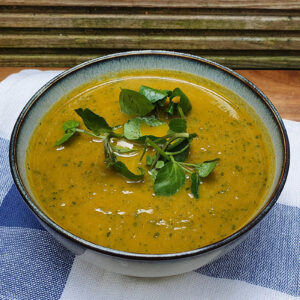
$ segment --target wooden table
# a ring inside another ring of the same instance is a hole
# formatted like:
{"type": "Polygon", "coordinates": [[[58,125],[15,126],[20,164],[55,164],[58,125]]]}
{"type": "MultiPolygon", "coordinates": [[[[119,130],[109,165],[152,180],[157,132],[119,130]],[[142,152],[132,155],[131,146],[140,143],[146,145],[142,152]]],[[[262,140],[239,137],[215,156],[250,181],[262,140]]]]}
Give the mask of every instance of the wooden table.
{"type": "Polygon", "coordinates": [[[234,69],[300,69],[300,1],[292,0],[171,0],[164,1],[150,0],[22,0],[0,0],[0,67],[69,67],[99,56],[123,51],[149,49],[162,49],[189,53],[210,59],[234,69]]]}
{"type": "MultiPolygon", "coordinates": [[[[300,121],[300,70],[288,70],[290,71],[282,70],[237,70],[237,72],[246,77],[263,91],[276,107],[283,118],[298,121],[300,121]]],[[[18,72],[25,68],[7,67],[0,67],[0,81],[13,73],[18,72]]],[[[62,70],[64,69],[50,68],[38,68],[41,70],[62,70]]]]}

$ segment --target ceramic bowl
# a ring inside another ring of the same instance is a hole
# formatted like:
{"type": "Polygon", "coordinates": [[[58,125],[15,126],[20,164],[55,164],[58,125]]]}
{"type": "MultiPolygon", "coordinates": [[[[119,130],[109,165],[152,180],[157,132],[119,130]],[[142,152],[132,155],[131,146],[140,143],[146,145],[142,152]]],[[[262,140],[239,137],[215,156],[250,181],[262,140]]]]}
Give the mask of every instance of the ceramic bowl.
{"type": "Polygon", "coordinates": [[[248,234],[264,217],[276,202],[282,190],[286,180],[289,166],[289,146],[287,134],[282,120],[273,105],[259,89],[242,76],[230,69],[203,58],[187,54],[162,51],[135,51],[110,55],[94,59],[79,65],[62,73],[43,86],[30,100],[25,106],[16,122],[11,138],[10,147],[10,162],[12,174],[16,185],[24,200],[45,228],[61,243],[77,255],[90,262],[111,271],[134,276],[155,277],[173,275],[190,271],[198,268],[218,258],[226,253],[246,238],[248,234]],[[103,247],[84,240],[67,231],[56,224],[39,208],[30,189],[26,176],[25,165],[25,154],[30,136],[37,123],[53,104],[70,91],[86,82],[93,80],[111,72],[119,72],[129,70],[146,70],[148,69],[161,69],[181,71],[204,77],[217,83],[232,91],[245,100],[256,111],[268,130],[274,145],[276,159],[275,176],[272,188],[263,207],[258,211],[256,216],[245,226],[230,236],[220,241],[195,250],[170,254],[139,254],[124,252],[103,247]]]}

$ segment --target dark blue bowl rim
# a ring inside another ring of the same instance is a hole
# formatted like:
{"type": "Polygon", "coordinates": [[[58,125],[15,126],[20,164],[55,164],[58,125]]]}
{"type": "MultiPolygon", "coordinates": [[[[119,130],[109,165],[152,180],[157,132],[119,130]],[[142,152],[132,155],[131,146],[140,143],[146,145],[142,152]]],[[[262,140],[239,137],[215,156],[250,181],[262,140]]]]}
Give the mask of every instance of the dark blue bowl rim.
{"type": "Polygon", "coordinates": [[[251,82],[241,75],[229,68],[207,59],[193,55],[178,52],[158,50],[143,50],[141,51],[133,51],[117,53],[89,60],[65,71],[56,76],[35,93],[23,109],[17,119],[11,135],[9,150],[9,159],[12,176],[17,188],[25,202],[38,218],[56,232],[68,239],[86,248],[111,256],[135,260],[152,260],[159,261],[186,258],[215,250],[225,245],[229,245],[240,237],[248,232],[261,221],[274,205],[280,195],[286,181],[288,173],[290,160],[290,150],[288,136],[283,122],[279,114],[269,99],[251,82]],[[54,222],[34,204],[21,179],[18,169],[16,153],[18,137],[23,123],[32,106],[36,104],[42,94],[63,78],[74,72],[87,66],[118,58],[129,57],[133,56],[168,56],[181,58],[203,63],[220,70],[238,79],[255,93],[261,99],[272,115],[280,130],[284,153],[284,161],[279,180],[272,194],[269,199],[256,217],[239,230],[231,235],[215,243],[196,249],[188,251],[176,253],[158,254],[144,254],[121,251],[104,247],[90,242],[78,237],[62,228],[54,222]]]}

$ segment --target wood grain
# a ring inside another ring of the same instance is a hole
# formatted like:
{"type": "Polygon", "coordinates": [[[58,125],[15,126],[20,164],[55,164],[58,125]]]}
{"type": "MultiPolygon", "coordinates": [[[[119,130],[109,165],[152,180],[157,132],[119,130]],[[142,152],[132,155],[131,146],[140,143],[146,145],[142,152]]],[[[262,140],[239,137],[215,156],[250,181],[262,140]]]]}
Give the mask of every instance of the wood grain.
{"type": "Polygon", "coordinates": [[[24,0],[0,0],[0,5],[8,5],[31,6],[80,6],[84,7],[88,6],[101,7],[177,7],[214,8],[239,8],[262,9],[300,9],[300,2],[297,0],[288,0],[284,1],[280,0],[259,0],[261,1],[253,0],[163,0],[165,1],[157,0],[117,0],[113,1],[103,0],[100,1],[96,0],[24,0]]]}
{"type": "Polygon", "coordinates": [[[276,50],[300,50],[300,37],[280,36],[267,37],[265,36],[247,36],[243,35],[239,36],[216,36],[194,35],[172,35],[166,34],[150,35],[132,34],[134,35],[122,34],[118,35],[102,34],[59,34],[23,34],[17,33],[13,34],[0,35],[0,48],[55,48],[71,48],[75,49],[80,48],[114,49],[162,49],[205,50],[203,49],[216,50],[273,50],[276,44],[276,50]]]}
{"type": "Polygon", "coordinates": [[[0,66],[67,67],[91,58],[125,50],[152,49],[163,49],[198,54],[233,68],[247,68],[296,69],[300,68],[300,0],[282,0],[239,0],[235,1],[223,0],[155,0],[121,0],[115,1],[97,0],[0,0],[0,66]]]}
{"type": "MultiPolygon", "coordinates": [[[[255,84],[258,88],[262,90],[275,106],[283,118],[298,121],[300,121],[300,70],[295,71],[277,70],[238,70],[236,71],[245,77],[255,84]]],[[[9,67],[3,68],[0,68],[0,81],[12,74],[24,69],[24,68],[9,67]]],[[[50,70],[49,68],[38,68],[41,70],[50,70]]],[[[59,68],[51,68],[51,70],[63,70],[59,68]]]]}
{"type": "Polygon", "coordinates": [[[300,70],[289,71],[279,70],[274,71],[272,70],[240,70],[237,72],[245,77],[255,84],[258,88],[262,90],[275,106],[283,118],[289,119],[291,120],[300,121],[300,70]]]}
{"type": "MultiPolygon", "coordinates": [[[[66,51],[66,53],[45,53],[42,51],[36,54],[25,53],[24,49],[21,50],[17,49],[20,54],[0,54],[0,66],[9,66],[16,67],[20,66],[27,67],[71,67],[78,64],[93,58],[117,52],[116,50],[98,51],[95,53],[89,53],[89,49],[81,49],[80,52],[74,53],[71,51],[66,51]]],[[[234,55],[224,54],[216,55],[205,52],[192,51],[191,53],[197,55],[210,59],[221,64],[232,68],[247,69],[268,69],[281,68],[298,69],[300,65],[300,55],[293,55],[289,54],[283,55],[270,55],[270,56],[258,54],[249,55],[242,52],[239,54],[232,54],[234,55]]],[[[184,51],[188,53],[190,51],[184,51]]]]}
{"type": "Polygon", "coordinates": [[[153,14],[127,14],[123,13],[113,14],[103,14],[47,13],[28,12],[26,13],[1,13],[0,23],[0,27],[7,28],[117,28],[140,29],[193,29],[202,30],[206,29],[213,30],[237,30],[241,33],[241,30],[279,30],[300,31],[300,16],[282,16],[224,15],[193,15],[185,14],[175,15],[153,14]]]}

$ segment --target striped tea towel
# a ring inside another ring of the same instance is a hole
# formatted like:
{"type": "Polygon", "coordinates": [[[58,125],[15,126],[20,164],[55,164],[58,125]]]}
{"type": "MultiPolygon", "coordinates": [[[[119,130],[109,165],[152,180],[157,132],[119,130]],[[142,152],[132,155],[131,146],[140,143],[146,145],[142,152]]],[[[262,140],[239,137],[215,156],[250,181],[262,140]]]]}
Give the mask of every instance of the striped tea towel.
{"type": "Polygon", "coordinates": [[[58,243],[41,226],[23,201],[14,184],[9,170],[8,153],[9,139],[16,118],[27,101],[45,83],[60,72],[54,71],[25,70],[9,77],[0,83],[0,299],[6,300],[63,299],[73,300],[98,299],[231,299],[243,300],[268,299],[297,299],[300,295],[300,181],[299,177],[300,167],[300,123],[285,120],[291,146],[291,163],[289,177],[279,200],[270,212],[241,245],[220,259],[193,272],[173,277],[153,279],[133,278],[108,272],[80,260],[58,243]]]}

